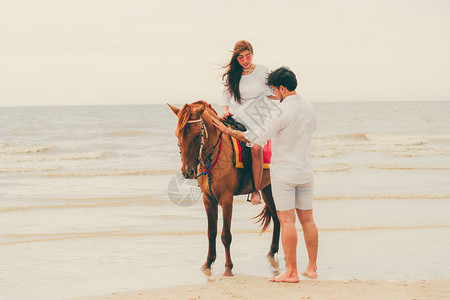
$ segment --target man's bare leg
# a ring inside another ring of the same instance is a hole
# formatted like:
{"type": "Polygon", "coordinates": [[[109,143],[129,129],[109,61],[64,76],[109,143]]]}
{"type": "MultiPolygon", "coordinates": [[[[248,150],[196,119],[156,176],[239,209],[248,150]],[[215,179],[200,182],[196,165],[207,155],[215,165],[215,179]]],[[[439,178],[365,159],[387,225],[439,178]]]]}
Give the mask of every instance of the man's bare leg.
{"type": "Polygon", "coordinates": [[[286,261],[286,265],[287,269],[285,273],[275,278],[271,278],[270,281],[275,282],[285,282],[294,283],[299,282],[299,279],[297,269],[296,248],[297,244],[297,232],[295,226],[295,220],[296,218],[294,209],[286,211],[276,211],[280,222],[281,230],[281,235],[282,243],[286,261]]]}
{"type": "Polygon", "coordinates": [[[304,276],[309,278],[316,279],[317,277],[317,265],[316,265],[318,249],[318,230],[313,218],[312,210],[302,210],[296,209],[297,213],[299,219],[303,229],[304,237],[309,259],[307,269],[301,274],[304,276]]]}
{"type": "Polygon", "coordinates": [[[252,160],[252,168],[255,187],[255,191],[252,192],[251,201],[252,205],[256,205],[261,203],[261,200],[259,195],[258,190],[260,190],[262,178],[263,168],[263,150],[261,146],[256,144],[251,148],[252,160]]]}

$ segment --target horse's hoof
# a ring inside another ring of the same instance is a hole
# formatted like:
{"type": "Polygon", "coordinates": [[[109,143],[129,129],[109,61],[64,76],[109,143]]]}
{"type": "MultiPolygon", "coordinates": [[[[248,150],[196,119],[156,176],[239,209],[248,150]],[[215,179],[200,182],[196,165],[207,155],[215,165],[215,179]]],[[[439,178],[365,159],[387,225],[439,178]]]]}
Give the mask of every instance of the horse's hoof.
{"type": "Polygon", "coordinates": [[[227,268],[224,273],[223,276],[228,277],[234,276],[233,272],[232,271],[232,270],[227,268]]]}
{"type": "Polygon", "coordinates": [[[201,269],[202,273],[207,277],[213,276],[212,275],[212,270],[210,269],[201,269]]]}
{"type": "Polygon", "coordinates": [[[272,258],[276,257],[275,256],[275,253],[276,255],[278,251],[272,252],[271,250],[267,255],[267,257],[272,258]]]}
{"type": "Polygon", "coordinates": [[[201,270],[211,270],[211,267],[213,263],[210,263],[206,262],[202,265],[201,270]]]}

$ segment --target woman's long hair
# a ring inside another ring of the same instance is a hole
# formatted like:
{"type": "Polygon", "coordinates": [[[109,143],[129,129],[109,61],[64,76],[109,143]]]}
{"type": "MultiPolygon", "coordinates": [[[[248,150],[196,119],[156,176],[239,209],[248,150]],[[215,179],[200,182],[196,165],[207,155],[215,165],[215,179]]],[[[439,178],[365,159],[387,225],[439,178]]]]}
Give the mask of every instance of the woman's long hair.
{"type": "Polygon", "coordinates": [[[231,60],[224,68],[227,68],[226,72],[222,75],[222,79],[223,83],[237,103],[241,104],[241,100],[242,101],[239,89],[239,85],[242,74],[243,69],[237,60],[237,56],[242,52],[248,50],[253,54],[253,50],[252,46],[248,41],[243,40],[239,41],[235,44],[231,60]]]}

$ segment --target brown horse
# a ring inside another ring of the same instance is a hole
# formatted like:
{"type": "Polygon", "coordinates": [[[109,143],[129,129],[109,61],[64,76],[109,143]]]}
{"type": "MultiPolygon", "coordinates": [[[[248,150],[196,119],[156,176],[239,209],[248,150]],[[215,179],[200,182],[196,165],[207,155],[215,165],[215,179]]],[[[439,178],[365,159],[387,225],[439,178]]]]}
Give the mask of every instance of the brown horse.
{"type": "MultiPolygon", "coordinates": [[[[212,123],[211,115],[217,117],[217,113],[211,105],[201,100],[191,104],[186,104],[181,110],[168,104],[178,118],[176,133],[180,148],[182,160],[182,174],[187,180],[196,178],[203,193],[203,201],[206,211],[208,222],[208,231],[209,247],[206,261],[201,268],[208,271],[216,258],[216,244],[218,213],[218,205],[222,206],[223,220],[223,227],[221,237],[225,249],[226,259],[224,276],[233,276],[232,270],[233,266],[230,253],[230,246],[232,238],[230,229],[232,216],[233,200],[233,195],[247,194],[253,190],[251,169],[235,169],[233,161],[233,149],[229,136],[221,133],[212,123]]],[[[271,190],[269,170],[264,170],[262,180],[262,196],[266,206],[257,217],[262,227],[262,232],[266,231],[272,217],[274,224],[273,235],[270,249],[268,255],[272,257],[278,252],[279,244],[280,227],[271,190]]]]}

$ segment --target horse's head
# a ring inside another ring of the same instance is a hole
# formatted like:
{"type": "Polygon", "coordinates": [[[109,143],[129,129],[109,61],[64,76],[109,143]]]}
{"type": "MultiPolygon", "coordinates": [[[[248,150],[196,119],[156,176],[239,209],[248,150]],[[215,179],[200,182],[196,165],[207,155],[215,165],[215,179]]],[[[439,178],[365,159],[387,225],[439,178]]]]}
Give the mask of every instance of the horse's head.
{"type": "Polygon", "coordinates": [[[178,118],[178,122],[175,134],[177,137],[182,159],[182,166],[181,170],[183,175],[186,179],[192,179],[196,177],[198,163],[200,162],[202,150],[208,133],[207,134],[206,126],[203,115],[207,106],[212,109],[210,105],[202,101],[198,101],[191,104],[185,104],[181,110],[168,104],[171,109],[178,118]]]}

